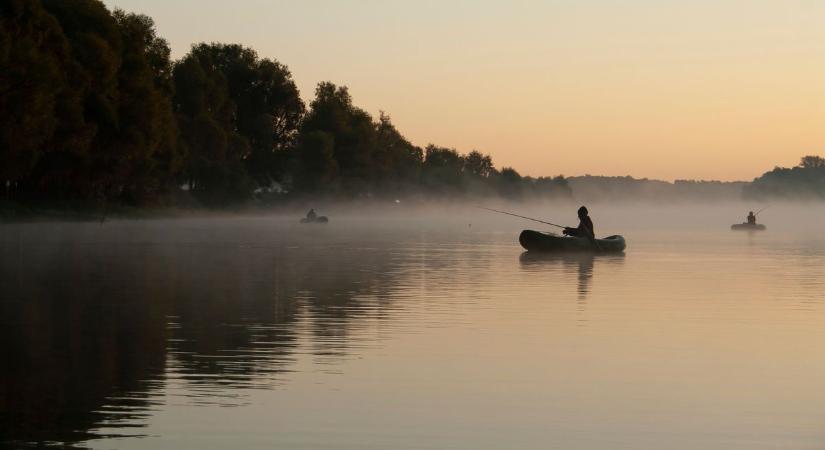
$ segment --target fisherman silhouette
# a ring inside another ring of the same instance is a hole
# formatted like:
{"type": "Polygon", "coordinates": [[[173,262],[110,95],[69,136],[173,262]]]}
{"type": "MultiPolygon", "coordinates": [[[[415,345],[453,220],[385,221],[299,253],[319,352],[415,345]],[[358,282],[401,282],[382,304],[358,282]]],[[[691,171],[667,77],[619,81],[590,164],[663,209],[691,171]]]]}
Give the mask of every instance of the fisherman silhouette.
{"type": "Polygon", "coordinates": [[[565,227],[563,231],[564,235],[576,237],[585,237],[589,239],[595,239],[594,227],[586,207],[584,205],[578,209],[577,214],[580,222],[577,228],[565,227]]]}

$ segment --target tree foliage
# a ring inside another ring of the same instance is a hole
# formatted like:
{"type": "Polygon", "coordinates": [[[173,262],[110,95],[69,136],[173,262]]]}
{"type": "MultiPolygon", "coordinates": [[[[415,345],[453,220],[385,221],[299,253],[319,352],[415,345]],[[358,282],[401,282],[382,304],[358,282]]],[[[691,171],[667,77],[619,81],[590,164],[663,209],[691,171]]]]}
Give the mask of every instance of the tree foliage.
{"type": "Polygon", "coordinates": [[[813,155],[809,155],[801,158],[799,166],[805,169],[816,169],[825,167],[825,158],[818,156],[813,155]]]}
{"type": "Polygon", "coordinates": [[[190,153],[184,179],[193,193],[207,203],[217,204],[246,199],[256,186],[267,186],[284,178],[289,152],[296,140],[298,127],[305,109],[288,68],[275,61],[258,58],[254,50],[238,45],[198,44],[174,67],[175,109],[181,128],[184,142],[190,153]]]}
{"type": "Polygon", "coordinates": [[[825,199],[825,158],[810,155],[802,157],[798,166],[791,168],[783,168],[777,167],[757,178],[743,191],[746,198],[762,200],[773,198],[781,198],[794,200],[817,199],[825,199]]]}
{"type": "Polygon", "coordinates": [[[14,184],[14,194],[33,198],[113,200],[136,203],[159,195],[170,187],[171,177],[180,161],[177,142],[177,124],[172,114],[169,48],[165,41],[157,36],[151,18],[119,11],[109,12],[101,2],[90,0],[60,0],[28,1],[16,0],[3,5],[2,93],[0,113],[5,124],[2,137],[3,178],[7,185],[14,184]]]}
{"type": "Polygon", "coordinates": [[[71,131],[81,127],[82,114],[80,99],[74,90],[81,81],[76,76],[76,68],[73,63],[69,44],[58,20],[46,11],[41,3],[25,0],[9,0],[0,3],[0,121],[3,125],[0,129],[0,178],[11,196],[22,194],[24,183],[33,181],[33,171],[46,153],[69,149],[73,145],[84,145],[69,140],[71,131]]]}
{"type": "Polygon", "coordinates": [[[328,82],[319,83],[309,107],[305,107],[288,67],[275,60],[260,58],[254,50],[237,44],[198,43],[178,61],[171,61],[169,44],[157,34],[151,17],[106,8],[100,0],[6,0],[0,3],[0,120],[0,196],[17,201],[70,201],[141,205],[164,202],[186,193],[206,205],[218,206],[248,201],[263,191],[289,195],[318,194],[352,197],[394,197],[406,195],[503,195],[509,197],[569,193],[564,179],[526,179],[510,168],[497,172],[490,156],[474,150],[468,154],[430,144],[424,150],[407,140],[383,111],[375,118],[355,105],[347,88],[328,82]]]}
{"type": "Polygon", "coordinates": [[[317,88],[315,97],[301,127],[301,133],[306,134],[322,133],[327,136],[331,145],[331,153],[337,168],[336,180],[337,186],[349,193],[368,192],[376,170],[373,158],[376,152],[377,142],[377,135],[373,121],[369,114],[353,105],[351,97],[346,87],[339,87],[329,82],[321,82],[317,88]]]}

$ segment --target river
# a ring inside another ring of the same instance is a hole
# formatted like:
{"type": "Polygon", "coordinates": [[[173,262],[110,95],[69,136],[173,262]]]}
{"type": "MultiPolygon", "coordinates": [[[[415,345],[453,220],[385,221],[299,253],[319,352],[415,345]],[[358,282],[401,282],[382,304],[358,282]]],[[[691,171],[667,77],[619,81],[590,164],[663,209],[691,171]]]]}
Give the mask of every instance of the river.
{"type": "MultiPolygon", "coordinates": [[[[746,212],[723,206],[591,207],[598,234],[624,234],[629,246],[621,255],[531,255],[516,243],[519,230],[541,225],[479,211],[398,212],[387,216],[333,214],[327,225],[298,225],[295,217],[269,216],[0,225],[0,446],[33,447],[44,444],[91,449],[505,449],[820,449],[825,447],[825,243],[822,207],[778,206],[760,216],[774,218],[764,233],[732,232],[728,226],[746,212]]],[[[518,213],[541,216],[532,208],[516,207],[518,213]]]]}

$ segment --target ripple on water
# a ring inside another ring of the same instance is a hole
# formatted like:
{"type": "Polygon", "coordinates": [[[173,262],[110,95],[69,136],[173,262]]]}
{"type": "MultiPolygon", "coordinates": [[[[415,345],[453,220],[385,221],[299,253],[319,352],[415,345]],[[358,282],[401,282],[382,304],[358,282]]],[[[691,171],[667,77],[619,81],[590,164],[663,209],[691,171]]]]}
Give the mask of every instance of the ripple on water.
{"type": "Polygon", "coordinates": [[[4,366],[0,421],[5,442],[52,442],[102,448],[202,447],[206,445],[252,447],[417,448],[507,448],[517,441],[521,448],[813,448],[823,441],[820,383],[825,371],[818,344],[824,341],[825,243],[788,234],[753,236],[685,230],[629,236],[630,248],[623,255],[537,255],[521,252],[510,232],[445,233],[408,228],[348,227],[309,230],[268,220],[203,221],[42,225],[0,238],[0,292],[4,366]]]}

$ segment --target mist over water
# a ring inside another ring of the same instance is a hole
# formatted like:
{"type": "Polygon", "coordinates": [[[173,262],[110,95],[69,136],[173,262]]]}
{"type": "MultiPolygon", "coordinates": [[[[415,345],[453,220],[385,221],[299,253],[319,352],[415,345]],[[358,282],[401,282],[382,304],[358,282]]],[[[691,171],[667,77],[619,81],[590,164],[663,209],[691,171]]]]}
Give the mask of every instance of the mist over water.
{"type": "MultiPolygon", "coordinates": [[[[315,208],[332,219],[327,225],[298,225],[299,214],[83,223],[0,224],[0,442],[15,448],[55,442],[82,448],[441,448],[816,449],[825,445],[822,343],[825,339],[825,236],[825,209],[817,204],[773,204],[758,216],[767,232],[731,232],[730,225],[767,205],[751,203],[683,204],[588,204],[598,236],[623,234],[629,246],[621,255],[536,255],[523,252],[516,239],[522,229],[550,230],[546,226],[466,206],[444,204],[426,208],[398,204],[367,209],[331,204],[315,208]]],[[[488,206],[565,225],[575,225],[577,203],[520,204],[492,203],[488,206]]]]}

